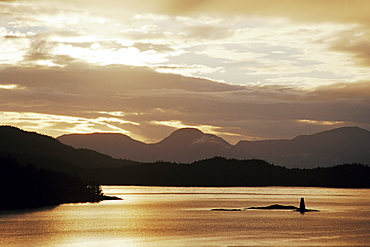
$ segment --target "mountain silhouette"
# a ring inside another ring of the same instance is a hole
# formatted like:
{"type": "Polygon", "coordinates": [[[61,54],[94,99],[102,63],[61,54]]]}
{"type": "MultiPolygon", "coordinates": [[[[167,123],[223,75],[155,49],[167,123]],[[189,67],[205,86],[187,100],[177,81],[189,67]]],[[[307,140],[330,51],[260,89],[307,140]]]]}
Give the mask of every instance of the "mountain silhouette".
{"type": "Polygon", "coordinates": [[[140,155],[143,155],[142,152],[146,151],[148,144],[135,140],[128,136],[123,134],[115,133],[94,133],[90,134],[74,134],[64,135],[57,138],[60,142],[69,145],[75,148],[84,148],[97,151],[101,153],[106,154],[114,158],[121,158],[135,160],[139,160],[140,155]]]}
{"type": "Polygon", "coordinates": [[[240,149],[250,152],[256,158],[261,158],[278,165],[282,165],[288,167],[301,167],[310,168],[322,166],[323,167],[347,163],[355,163],[370,164],[370,131],[356,127],[343,127],[310,135],[302,135],[290,140],[285,140],[247,141],[241,141],[235,146],[240,149]]]}
{"type": "Polygon", "coordinates": [[[64,171],[72,173],[78,173],[81,169],[92,168],[115,167],[135,163],[130,161],[125,161],[114,159],[106,154],[102,154],[92,150],[84,149],[77,149],[62,143],[59,141],[51,137],[33,132],[25,131],[15,127],[7,126],[0,126],[0,153],[5,154],[10,154],[17,159],[20,164],[27,164],[31,163],[38,167],[43,167],[58,171],[64,171]]]}
{"type": "Polygon", "coordinates": [[[76,134],[64,135],[57,138],[61,142],[76,148],[88,148],[111,156],[115,158],[128,159],[143,162],[154,162],[159,160],[173,162],[181,162],[188,163],[203,159],[219,156],[229,158],[244,159],[248,159],[252,157],[265,160],[271,163],[288,167],[292,167],[311,168],[320,166],[325,167],[339,164],[350,163],[357,163],[370,164],[370,131],[356,127],[343,127],[310,135],[302,135],[290,140],[241,141],[235,145],[230,144],[218,136],[210,134],[206,134],[195,128],[186,128],[177,130],[159,142],[151,144],[140,142],[122,134],[97,133],[89,134],[76,134]]]}
{"type": "Polygon", "coordinates": [[[199,130],[194,128],[184,128],[175,131],[167,137],[159,142],[152,144],[147,144],[135,140],[123,134],[100,133],[84,134],[76,134],[64,135],[56,138],[64,144],[70,145],[76,148],[86,148],[110,155],[115,158],[119,158],[133,160],[141,162],[153,162],[161,160],[163,161],[187,163],[216,156],[220,156],[228,158],[235,158],[244,159],[252,157],[246,152],[240,151],[218,136],[210,134],[205,134],[199,130]]]}
{"type": "MultiPolygon", "coordinates": [[[[29,183],[33,186],[49,186],[47,181],[55,181],[53,173],[43,172],[48,169],[72,175],[79,175],[84,182],[93,181],[103,184],[138,185],[188,186],[311,186],[357,188],[370,188],[369,178],[370,167],[362,164],[347,164],[324,168],[306,169],[291,169],[281,166],[272,165],[265,161],[256,159],[230,159],[222,157],[215,157],[186,164],[160,161],[143,163],[113,158],[88,149],[77,149],[62,143],[54,138],[8,126],[0,126],[0,157],[4,157],[1,164],[5,171],[15,168],[15,172],[11,172],[15,177],[19,177],[21,181],[29,181],[19,185],[21,189],[29,183]],[[37,183],[39,171],[45,182],[37,183]],[[31,176],[33,170],[35,175],[31,176]],[[16,163],[11,161],[16,159],[16,163]]],[[[209,152],[230,152],[234,147],[215,135],[204,134],[200,131],[195,129],[180,129],[156,144],[142,144],[155,152],[155,148],[167,147],[168,154],[183,148],[185,154],[191,153],[195,149],[205,150],[202,146],[209,148],[215,145],[209,152]]],[[[325,131],[324,135],[334,136],[328,143],[337,142],[343,139],[325,131]]],[[[320,137],[321,133],[313,136],[298,137],[291,141],[303,139],[320,137]]],[[[0,171],[5,182],[4,186],[6,187],[8,176],[0,171]]],[[[92,183],[94,191],[97,187],[92,183]]],[[[69,188],[68,184],[61,188],[69,188]]]]}

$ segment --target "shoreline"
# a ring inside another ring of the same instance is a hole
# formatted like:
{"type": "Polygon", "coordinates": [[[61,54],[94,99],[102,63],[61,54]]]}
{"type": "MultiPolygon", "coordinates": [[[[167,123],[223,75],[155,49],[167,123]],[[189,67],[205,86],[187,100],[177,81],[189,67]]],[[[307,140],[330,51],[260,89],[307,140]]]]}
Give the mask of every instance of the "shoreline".
{"type": "Polygon", "coordinates": [[[37,209],[39,208],[46,207],[58,206],[64,204],[88,203],[97,203],[106,200],[124,200],[121,198],[113,196],[99,195],[94,195],[90,196],[91,195],[79,198],[71,198],[67,200],[55,201],[51,202],[39,203],[30,203],[20,204],[14,205],[8,204],[8,206],[4,205],[0,206],[0,215],[3,211],[16,210],[37,209]]]}

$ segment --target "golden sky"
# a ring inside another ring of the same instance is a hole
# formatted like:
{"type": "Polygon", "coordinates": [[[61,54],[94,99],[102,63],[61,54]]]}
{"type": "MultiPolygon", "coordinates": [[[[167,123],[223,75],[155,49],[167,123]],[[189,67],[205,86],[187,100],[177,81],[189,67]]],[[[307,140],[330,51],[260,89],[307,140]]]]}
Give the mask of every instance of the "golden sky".
{"type": "Polygon", "coordinates": [[[343,126],[357,126],[370,130],[370,1],[312,0],[308,1],[298,0],[134,0],[54,0],[0,1],[0,125],[11,125],[56,137],[65,133],[119,132],[145,142],[156,142],[178,128],[195,127],[207,133],[214,133],[229,141],[292,138],[300,134],[308,134],[343,126]]]}

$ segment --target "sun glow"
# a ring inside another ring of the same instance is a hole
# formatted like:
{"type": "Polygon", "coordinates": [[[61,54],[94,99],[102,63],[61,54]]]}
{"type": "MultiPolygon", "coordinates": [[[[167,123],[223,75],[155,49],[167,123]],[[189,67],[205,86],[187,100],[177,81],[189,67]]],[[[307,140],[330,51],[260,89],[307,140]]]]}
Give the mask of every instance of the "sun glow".
{"type": "Polygon", "coordinates": [[[0,84],[0,89],[13,90],[22,89],[25,87],[20,87],[19,85],[13,84],[0,84]]]}
{"type": "Polygon", "coordinates": [[[48,114],[29,112],[0,112],[0,122],[16,126],[25,130],[38,132],[40,129],[44,130],[44,134],[56,137],[63,134],[72,133],[82,133],[107,132],[122,133],[131,136],[131,132],[116,126],[119,125],[124,125],[128,124],[135,125],[139,125],[136,123],[115,118],[104,118],[106,117],[88,118],[60,115],[48,114]]]}
{"type": "Polygon", "coordinates": [[[148,51],[142,52],[138,49],[134,47],[108,48],[101,47],[98,43],[94,43],[88,48],[77,47],[69,44],[67,45],[64,44],[59,46],[55,49],[57,54],[61,55],[68,54],[75,59],[79,59],[87,61],[88,63],[101,65],[118,64],[137,66],[147,66],[151,64],[155,64],[165,62],[167,61],[166,55],[162,54],[159,54],[154,51],[148,51]]]}
{"type": "Polygon", "coordinates": [[[213,134],[222,137],[229,137],[234,138],[236,137],[240,139],[245,139],[246,137],[247,136],[240,135],[235,133],[227,132],[221,130],[222,128],[217,126],[207,125],[191,125],[183,124],[181,121],[177,120],[172,120],[168,121],[151,121],[150,123],[154,125],[161,125],[171,127],[175,129],[186,128],[194,128],[198,129],[204,133],[207,134],[213,134]]]}
{"type": "Polygon", "coordinates": [[[314,120],[300,119],[302,120],[297,120],[297,122],[302,123],[316,125],[332,125],[343,124],[346,122],[342,121],[322,121],[314,120]]]}
{"type": "Polygon", "coordinates": [[[176,120],[171,120],[169,121],[151,121],[150,123],[154,125],[161,125],[176,128],[174,129],[187,128],[196,128],[204,132],[209,133],[216,133],[216,131],[215,130],[219,128],[215,126],[205,125],[188,125],[184,124],[180,121],[176,120]]]}

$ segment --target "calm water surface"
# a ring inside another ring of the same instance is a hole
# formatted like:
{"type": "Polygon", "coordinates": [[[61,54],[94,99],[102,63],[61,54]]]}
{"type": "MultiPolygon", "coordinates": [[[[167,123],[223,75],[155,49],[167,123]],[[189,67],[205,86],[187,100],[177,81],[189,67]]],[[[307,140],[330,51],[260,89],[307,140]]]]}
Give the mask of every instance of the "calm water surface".
{"type": "Polygon", "coordinates": [[[249,188],[186,188],[164,187],[114,186],[102,186],[105,194],[121,197],[123,201],[106,201],[98,203],[70,204],[30,211],[14,211],[0,214],[0,246],[68,246],[72,247],[91,246],[253,246],[370,246],[370,189],[342,189],[279,187],[249,188]],[[246,210],[229,212],[221,211],[211,211],[212,208],[244,208],[254,206],[265,206],[273,204],[293,205],[298,206],[301,197],[305,198],[307,208],[320,210],[320,212],[310,212],[302,214],[288,210],[246,210]]]}

